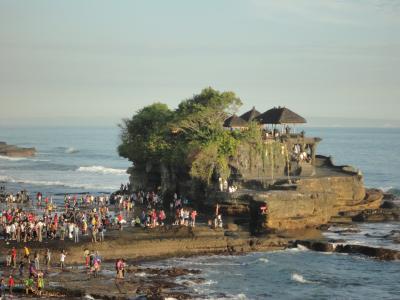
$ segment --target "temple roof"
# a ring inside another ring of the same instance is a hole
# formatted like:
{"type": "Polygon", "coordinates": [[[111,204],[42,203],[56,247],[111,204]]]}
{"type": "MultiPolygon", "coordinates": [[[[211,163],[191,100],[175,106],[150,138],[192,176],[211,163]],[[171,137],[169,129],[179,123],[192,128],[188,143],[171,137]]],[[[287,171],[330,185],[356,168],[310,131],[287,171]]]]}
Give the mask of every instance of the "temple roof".
{"type": "Polygon", "coordinates": [[[256,117],[256,120],[260,122],[262,124],[287,124],[306,123],[306,120],[302,117],[289,109],[284,107],[279,107],[277,108],[273,108],[256,117]]]}
{"type": "Polygon", "coordinates": [[[234,114],[234,115],[225,120],[223,126],[225,127],[236,128],[234,127],[239,128],[248,127],[248,125],[246,121],[234,114]]]}
{"type": "Polygon", "coordinates": [[[240,116],[240,118],[241,118],[247,122],[251,122],[254,118],[258,117],[261,113],[254,108],[256,107],[254,107],[249,111],[240,116]]]}

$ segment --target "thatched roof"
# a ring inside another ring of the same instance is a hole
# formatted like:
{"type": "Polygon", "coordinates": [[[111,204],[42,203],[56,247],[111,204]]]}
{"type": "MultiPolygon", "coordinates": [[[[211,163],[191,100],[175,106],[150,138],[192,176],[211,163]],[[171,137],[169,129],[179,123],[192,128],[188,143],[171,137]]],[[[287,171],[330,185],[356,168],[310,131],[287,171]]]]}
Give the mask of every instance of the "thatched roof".
{"type": "Polygon", "coordinates": [[[256,118],[261,124],[287,124],[306,123],[306,120],[302,117],[289,109],[284,107],[277,107],[279,108],[274,108],[267,111],[260,115],[256,118]]]}
{"type": "Polygon", "coordinates": [[[246,121],[236,115],[232,115],[232,116],[225,120],[223,125],[224,127],[235,128],[239,128],[248,127],[248,125],[246,121]]]}
{"type": "Polygon", "coordinates": [[[261,113],[254,108],[256,107],[254,107],[249,111],[240,116],[240,118],[241,118],[247,122],[251,122],[254,118],[258,117],[261,113]]]}

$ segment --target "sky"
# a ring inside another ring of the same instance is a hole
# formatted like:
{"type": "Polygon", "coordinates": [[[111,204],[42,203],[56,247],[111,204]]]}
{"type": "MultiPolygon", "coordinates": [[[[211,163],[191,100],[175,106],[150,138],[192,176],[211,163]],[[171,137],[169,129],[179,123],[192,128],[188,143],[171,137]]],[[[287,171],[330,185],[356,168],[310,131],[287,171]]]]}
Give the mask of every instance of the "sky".
{"type": "Polygon", "coordinates": [[[0,126],[37,125],[101,125],[116,124],[123,118],[130,117],[139,109],[156,101],[166,103],[173,109],[181,101],[209,86],[222,91],[234,91],[245,103],[238,113],[244,112],[254,106],[262,112],[275,106],[286,106],[307,118],[312,125],[320,122],[337,126],[341,121],[351,124],[353,120],[365,120],[362,124],[379,124],[383,126],[400,126],[400,1],[396,0],[195,0],[92,1],[78,0],[40,1],[0,0],[0,126]]]}

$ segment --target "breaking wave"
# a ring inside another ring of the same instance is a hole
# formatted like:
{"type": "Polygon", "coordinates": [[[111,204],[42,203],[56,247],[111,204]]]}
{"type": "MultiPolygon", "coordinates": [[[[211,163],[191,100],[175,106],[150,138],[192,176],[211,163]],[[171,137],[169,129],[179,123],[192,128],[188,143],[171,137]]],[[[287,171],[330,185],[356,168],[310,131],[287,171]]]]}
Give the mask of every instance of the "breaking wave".
{"type": "Polygon", "coordinates": [[[309,281],[305,279],[302,275],[297,273],[294,273],[291,275],[291,279],[294,281],[301,283],[314,283],[313,281],[309,281]]]}
{"type": "Polygon", "coordinates": [[[96,189],[109,190],[111,191],[116,189],[116,187],[114,186],[106,186],[99,184],[95,184],[73,183],[67,183],[59,181],[52,181],[30,180],[25,180],[15,179],[9,176],[0,176],[0,182],[8,182],[13,183],[26,184],[38,186],[59,186],[72,188],[87,189],[96,189]]]}
{"type": "Polygon", "coordinates": [[[103,174],[118,174],[122,175],[126,174],[126,170],[124,169],[120,169],[110,168],[102,166],[82,166],[78,168],[77,171],[82,172],[96,173],[103,174]]]}
{"type": "Polygon", "coordinates": [[[11,157],[0,155],[0,159],[12,161],[18,161],[25,160],[28,158],[22,157],[11,157]]]}
{"type": "Polygon", "coordinates": [[[68,147],[65,151],[65,153],[69,154],[78,153],[79,151],[79,150],[73,147],[68,147]]]}

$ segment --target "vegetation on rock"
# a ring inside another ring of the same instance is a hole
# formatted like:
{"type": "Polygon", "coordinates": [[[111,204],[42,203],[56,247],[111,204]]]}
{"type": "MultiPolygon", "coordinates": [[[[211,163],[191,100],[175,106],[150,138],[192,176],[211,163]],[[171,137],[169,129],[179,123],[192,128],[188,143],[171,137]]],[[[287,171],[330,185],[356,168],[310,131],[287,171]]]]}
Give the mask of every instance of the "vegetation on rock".
{"type": "MultiPolygon", "coordinates": [[[[267,146],[263,143],[261,130],[259,125],[255,123],[250,123],[246,131],[228,130],[223,127],[224,120],[230,115],[236,112],[243,102],[232,92],[220,92],[211,88],[205,88],[201,93],[181,102],[175,110],[169,109],[167,105],[160,103],[155,103],[141,109],[129,119],[125,119],[121,125],[121,143],[118,148],[119,154],[133,162],[133,167],[128,170],[133,177],[143,180],[151,174],[152,180],[147,180],[147,183],[163,185],[163,178],[187,178],[199,181],[206,185],[210,184],[212,177],[228,179],[231,173],[230,160],[238,154],[244,146],[248,149],[250,158],[254,156],[273,159],[278,146],[267,146]],[[167,170],[174,176],[165,176],[161,174],[162,170],[167,170]]],[[[140,184],[145,188],[146,180],[140,184]]]]}

